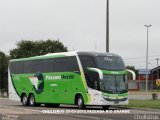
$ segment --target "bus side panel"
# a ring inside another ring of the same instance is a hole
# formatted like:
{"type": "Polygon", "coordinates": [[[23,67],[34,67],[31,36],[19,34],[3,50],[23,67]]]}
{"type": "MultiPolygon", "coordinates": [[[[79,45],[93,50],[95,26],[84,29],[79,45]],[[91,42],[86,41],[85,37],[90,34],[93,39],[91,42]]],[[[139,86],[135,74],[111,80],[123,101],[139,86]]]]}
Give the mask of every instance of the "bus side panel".
{"type": "Polygon", "coordinates": [[[26,93],[28,97],[29,93],[35,92],[33,90],[33,89],[32,85],[28,78],[30,78],[28,77],[32,75],[25,74],[27,75],[23,74],[12,74],[12,77],[11,78],[15,88],[15,90],[17,93],[19,97],[20,97],[22,93],[26,93]]]}
{"type": "Polygon", "coordinates": [[[42,94],[38,94],[35,92],[35,88],[30,79],[30,77],[32,77],[35,75],[33,74],[12,74],[11,80],[12,78],[13,85],[18,96],[19,96],[19,100],[18,98],[17,101],[20,101],[20,96],[23,94],[21,93],[26,93],[26,94],[29,98],[29,94],[32,93],[35,95],[36,101],[37,102],[44,102],[44,100],[42,96],[44,95],[42,94]]]}
{"type": "MultiPolygon", "coordinates": [[[[88,100],[86,91],[82,81],[81,76],[79,73],[69,72],[57,72],[52,73],[45,73],[44,76],[45,80],[44,85],[44,90],[42,94],[43,100],[46,103],[51,103],[70,104],[74,104],[75,102],[75,96],[78,92],[79,93],[83,96],[85,103],[88,100]],[[50,79],[45,79],[48,78],[50,79]]],[[[40,96],[38,95],[35,97],[39,98],[40,96]]],[[[41,100],[40,102],[42,102],[42,97],[41,100]]]]}
{"type": "Polygon", "coordinates": [[[82,85],[81,78],[80,74],[72,72],[69,72],[64,75],[69,76],[71,77],[68,79],[64,79],[64,77],[61,81],[60,88],[60,99],[62,103],[70,104],[74,104],[75,103],[74,99],[75,101],[75,93],[78,91],[82,91],[82,85]]]}
{"type": "Polygon", "coordinates": [[[78,86],[75,86],[74,82],[75,83],[76,83],[80,81],[81,81],[80,76],[80,75],[73,72],[58,72],[60,73],[56,72],[58,73],[51,73],[45,74],[45,78],[50,77],[50,80],[45,79],[45,88],[44,90],[45,96],[49,95],[48,100],[49,103],[59,103],[70,104],[74,104],[75,95],[76,89],[77,88],[80,88],[76,90],[81,90],[81,86],[79,83],[78,86]],[[60,79],[55,79],[53,78],[57,78],[56,77],[60,79]],[[73,87],[77,87],[75,88],[73,87]]]}
{"type": "Polygon", "coordinates": [[[53,79],[52,80],[53,76],[59,76],[59,74],[55,73],[45,73],[43,74],[44,78],[44,88],[41,94],[37,94],[36,96],[38,101],[44,103],[58,103],[59,101],[59,94],[58,96],[59,92],[59,80],[53,79]]]}

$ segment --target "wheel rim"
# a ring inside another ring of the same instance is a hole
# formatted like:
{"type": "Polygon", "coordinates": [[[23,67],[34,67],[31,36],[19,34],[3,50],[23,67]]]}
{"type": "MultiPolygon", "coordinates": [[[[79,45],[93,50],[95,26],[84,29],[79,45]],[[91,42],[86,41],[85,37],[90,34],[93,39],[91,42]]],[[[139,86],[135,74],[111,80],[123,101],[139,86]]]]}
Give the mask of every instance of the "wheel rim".
{"type": "Polygon", "coordinates": [[[27,97],[25,95],[22,100],[24,105],[25,104],[27,103],[27,97]]]}
{"type": "Polygon", "coordinates": [[[34,97],[31,97],[30,100],[30,105],[33,105],[34,103],[34,97]]]}
{"type": "Polygon", "coordinates": [[[81,107],[82,105],[82,99],[78,99],[78,106],[81,107]]]}

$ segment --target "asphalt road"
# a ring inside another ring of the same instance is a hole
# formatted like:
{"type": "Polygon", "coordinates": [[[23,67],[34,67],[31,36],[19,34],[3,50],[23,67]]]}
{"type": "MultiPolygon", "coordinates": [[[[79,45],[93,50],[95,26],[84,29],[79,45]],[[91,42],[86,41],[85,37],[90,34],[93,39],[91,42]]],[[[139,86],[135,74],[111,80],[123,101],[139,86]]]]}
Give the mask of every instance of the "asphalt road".
{"type": "Polygon", "coordinates": [[[43,105],[39,107],[30,107],[22,106],[21,102],[12,101],[7,99],[8,98],[0,98],[0,120],[85,120],[83,119],[90,120],[140,120],[138,119],[143,120],[143,119],[148,120],[154,119],[155,120],[157,119],[158,120],[160,119],[160,110],[155,110],[135,109],[123,108],[117,107],[119,108],[112,107],[109,109],[105,111],[100,107],[94,107],[88,106],[86,109],[82,110],[77,109],[77,107],[76,106],[66,105],[61,105],[60,107],[56,108],[50,107],[46,107],[43,105]]]}

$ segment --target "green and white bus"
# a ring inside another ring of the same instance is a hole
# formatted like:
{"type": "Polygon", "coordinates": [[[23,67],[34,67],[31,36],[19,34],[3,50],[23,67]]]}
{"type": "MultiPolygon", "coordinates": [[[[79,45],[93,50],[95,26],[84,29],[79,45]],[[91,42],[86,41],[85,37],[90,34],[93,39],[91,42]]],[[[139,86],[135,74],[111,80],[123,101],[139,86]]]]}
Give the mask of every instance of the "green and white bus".
{"type": "Polygon", "coordinates": [[[109,106],[116,105],[128,105],[128,88],[127,77],[128,71],[134,74],[131,70],[126,70],[124,63],[121,57],[118,55],[110,53],[86,52],[63,52],[61,53],[53,53],[40,56],[31,57],[27,58],[15,59],[10,60],[9,65],[9,99],[19,101],[21,101],[24,106],[34,106],[44,104],[47,106],[53,106],[57,107],[61,104],[74,104],[78,106],[78,108],[83,108],[88,105],[96,105],[101,106],[106,110],[109,106]]]}

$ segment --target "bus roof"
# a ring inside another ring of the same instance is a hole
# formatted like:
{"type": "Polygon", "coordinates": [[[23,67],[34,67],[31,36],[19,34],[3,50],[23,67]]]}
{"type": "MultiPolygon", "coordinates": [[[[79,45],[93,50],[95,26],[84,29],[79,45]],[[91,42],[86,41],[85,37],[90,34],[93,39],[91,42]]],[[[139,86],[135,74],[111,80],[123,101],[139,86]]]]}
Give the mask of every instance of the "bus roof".
{"type": "Polygon", "coordinates": [[[49,53],[44,55],[36,56],[25,58],[11,59],[10,62],[19,61],[23,61],[32,60],[41,59],[54,58],[62,57],[69,56],[73,56],[77,55],[77,52],[73,51],[74,52],[65,52],[53,53],[49,53]]]}
{"type": "Polygon", "coordinates": [[[119,56],[119,55],[112,53],[107,53],[109,52],[104,53],[100,52],[77,52],[78,55],[82,55],[91,56],[119,56]]]}
{"type": "Polygon", "coordinates": [[[105,55],[110,56],[118,56],[118,55],[111,53],[107,53],[93,52],[80,52],[75,51],[71,52],[63,52],[55,53],[51,53],[44,55],[37,56],[25,58],[13,59],[10,60],[10,62],[19,61],[25,61],[30,60],[43,59],[52,58],[56,58],[68,56],[76,56],[77,54],[80,55],[95,56],[107,56],[105,55]]]}

